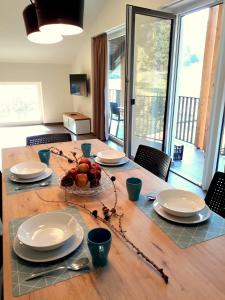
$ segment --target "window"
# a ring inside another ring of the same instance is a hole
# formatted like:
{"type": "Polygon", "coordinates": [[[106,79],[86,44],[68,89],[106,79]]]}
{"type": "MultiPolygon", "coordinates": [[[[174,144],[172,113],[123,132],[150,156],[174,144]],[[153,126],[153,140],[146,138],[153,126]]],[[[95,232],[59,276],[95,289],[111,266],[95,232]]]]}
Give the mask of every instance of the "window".
{"type": "Polygon", "coordinates": [[[8,83],[2,82],[0,84],[0,125],[5,126],[12,125],[42,124],[42,103],[41,84],[36,82],[29,83],[19,82],[6,82],[8,83]]]}

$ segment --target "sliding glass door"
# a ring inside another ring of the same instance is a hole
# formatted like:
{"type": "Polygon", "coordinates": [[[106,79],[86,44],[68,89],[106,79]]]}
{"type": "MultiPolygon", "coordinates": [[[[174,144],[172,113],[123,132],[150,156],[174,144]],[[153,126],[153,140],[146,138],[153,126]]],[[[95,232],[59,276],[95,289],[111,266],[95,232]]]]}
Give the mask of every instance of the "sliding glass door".
{"type": "Polygon", "coordinates": [[[174,15],[127,5],[127,46],[126,69],[126,124],[125,128],[127,129],[126,134],[125,146],[128,156],[134,157],[139,144],[144,144],[164,151],[167,110],[167,102],[170,88],[170,68],[172,40],[175,20],[174,15]]]}

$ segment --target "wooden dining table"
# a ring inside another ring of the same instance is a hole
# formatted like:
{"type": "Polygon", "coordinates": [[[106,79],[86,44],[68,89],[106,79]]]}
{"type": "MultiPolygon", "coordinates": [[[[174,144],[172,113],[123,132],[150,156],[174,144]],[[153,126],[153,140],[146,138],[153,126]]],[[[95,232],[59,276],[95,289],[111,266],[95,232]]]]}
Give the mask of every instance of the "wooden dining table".
{"type": "MultiPolygon", "coordinates": [[[[172,187],[148,171],[140,167],[113,173],[116,178],[115,184],[118,198],[117,208],[119,213],[123,213],[123,228],[126,232],[126,236],[149,258],[162,268],[169,277],[169,281],[167,285],[158,272],[148,263],[135,252],[133,248],[118,235],[112,232],[112,243],[107,266],[98,269],[94,272],[85,273],[81,275],[18,297],[13,297],[12,293],[11,262],[11,250],[9,235],[9,222],[17,218],[25,217],[66,207],[65,197],[80,204],[84,204],[91,210],[101,207],[101,201],[109,207],[113,206],[115,199],[113,189],[107,191],[96,197],[77,197],[72,194],[65,195],[65,191],[58,186],[50,186],[42,189],[29,191],[24,190],[13,194],[6,194],[6,175],[5,170],[19,162],[31,160],[38,160],[37,150],[53,146],[58,148],[68,155],[73,151],[81,156],[80,145],[85,141],[74,141],[63,143],[22,147],[3,149],[3,245],[4,299],[39,300],[85,299],[90,300],[100,299],[109,300],[136,299],[140,300],[149,299],[175,300],[188,299],[201,300],[205,299],[214,300],[225,299],[225,235],[181,250],[156,224],[138,208],[136,204],[128,199],[125,180],[129,177],[139,177],[143,183],[142,190],[143,194],[153,191],[161,191],[172,187]]],[[[50,166],[59,177],[73,166],[65,158],[52,154],[50,161],[50,166]]],[[[94,218],[83,209],[79,208],[80,214],[90,229],[100,226],[107,226],[94,218]]],[[[92,143],[92,154],[109,148],[106,144],[96,139],[86,141],[92,143]]]]}

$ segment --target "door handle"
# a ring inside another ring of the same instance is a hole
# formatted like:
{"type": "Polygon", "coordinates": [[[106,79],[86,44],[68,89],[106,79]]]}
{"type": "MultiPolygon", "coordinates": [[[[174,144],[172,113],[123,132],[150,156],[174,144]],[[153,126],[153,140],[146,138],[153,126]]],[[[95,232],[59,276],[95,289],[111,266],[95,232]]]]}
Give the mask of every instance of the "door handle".
{"type": "Polygon", "coordinates": [[[135,105],[135,99],[131,99],[131,105],[135,105]]]}

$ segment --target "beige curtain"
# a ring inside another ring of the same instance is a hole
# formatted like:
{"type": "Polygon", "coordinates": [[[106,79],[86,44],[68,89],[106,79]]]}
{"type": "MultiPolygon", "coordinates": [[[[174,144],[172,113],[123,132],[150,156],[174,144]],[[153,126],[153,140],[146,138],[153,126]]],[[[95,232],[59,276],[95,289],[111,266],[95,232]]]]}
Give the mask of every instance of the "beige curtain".
{"type": "Polygon", "coordinates": [[[106,140],[105,129],[105,96],[107,69],[107,35],[108,34],[104,33],[96,37],[92,38],[92,68],[93,72],[92,73],[93,83],[92,88],[93,86],[93,132],[98,139],[102,140],[106,140]]]}

